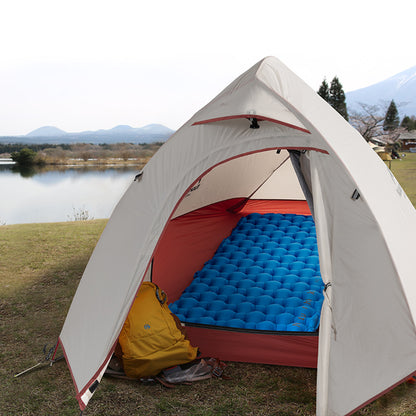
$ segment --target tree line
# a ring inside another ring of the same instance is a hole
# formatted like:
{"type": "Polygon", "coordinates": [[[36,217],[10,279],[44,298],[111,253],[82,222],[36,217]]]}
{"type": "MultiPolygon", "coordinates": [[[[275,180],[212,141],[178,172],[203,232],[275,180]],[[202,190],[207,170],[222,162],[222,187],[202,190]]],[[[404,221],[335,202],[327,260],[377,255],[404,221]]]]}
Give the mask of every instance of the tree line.
{"type": "Polygon", "coordinates": [[[66,150],[70,150],[70,144],[61,144],[57,145],[51,144],[33,144],[13,143],[0,143],[0,154],[10,154],[13,152],[17,152],[23,149],[24,148],[28,148],[36,152],[43,150],[47,148],[55,148],[59,147],[66,150]]]}
{"type": "Polygon", "coordinates": [[[147,160],[155,153],[162,144],[161,142],[152,143],[134,144],[130,143],[96,144],[81,143],[54,145],[46,144],[0,144],[0,154],[10,154],[12,159],[21,166],[65,164],[72,160],[81,160],[85,162],[92,159],[104,162],[108,159],[121,159],[125,161],[133,159],[147,160]]]}

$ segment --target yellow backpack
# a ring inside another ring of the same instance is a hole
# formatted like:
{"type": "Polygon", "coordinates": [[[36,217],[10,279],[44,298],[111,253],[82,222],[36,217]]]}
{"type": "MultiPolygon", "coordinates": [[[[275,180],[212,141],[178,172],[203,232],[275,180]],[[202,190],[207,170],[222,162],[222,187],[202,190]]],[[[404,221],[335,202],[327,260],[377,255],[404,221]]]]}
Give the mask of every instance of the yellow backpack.
{"type": "Polygon", "coordinates": [[[141,286],[119,336],[119,342],[121,347],[124,372],[128,377],[139,378],[154,376],[164,369],[177,365],[188,363],[196,358],[198,349],[192,346],[186,337],[177,317],[172,314],[168,306],[166,294],[158,288],[158,286],[150,282],[144,282],[141,286]]]}

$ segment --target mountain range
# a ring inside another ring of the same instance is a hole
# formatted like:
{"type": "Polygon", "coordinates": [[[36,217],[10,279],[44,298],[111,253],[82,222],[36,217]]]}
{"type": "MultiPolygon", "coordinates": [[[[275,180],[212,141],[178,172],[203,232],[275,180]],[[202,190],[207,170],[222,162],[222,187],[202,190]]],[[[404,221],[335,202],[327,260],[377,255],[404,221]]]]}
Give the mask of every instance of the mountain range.
{"type": "Polygon", "coordinates": [[[122,142],[139,143],[164,142],[175,132],[162,124],[151,124],[140,128],[136,128],[126,125],[119,125],[107,130],[102,129],[95,131],[87,131],[76,133],[70,133],[53,126],[47,126],[41,127],[25,135],[10,137],[8,136],[0,137],[0,143],[16,143],[33,144],[44,143],[55,144],[84,142],[96,144],[105,143],[118,143],[122,142]]]}
{"type": "Polygon", "coordinates": [[[360,103],[371,105],[379,105],[381,111],[386,111],[388,106],[393,99],[399,111],[400,117],[416,115],[416,65],[387,79],[364,88],[359,89],[346,93],[347,108],[349,112],[354,111],[360,112],[361,108],[360,103]]]}

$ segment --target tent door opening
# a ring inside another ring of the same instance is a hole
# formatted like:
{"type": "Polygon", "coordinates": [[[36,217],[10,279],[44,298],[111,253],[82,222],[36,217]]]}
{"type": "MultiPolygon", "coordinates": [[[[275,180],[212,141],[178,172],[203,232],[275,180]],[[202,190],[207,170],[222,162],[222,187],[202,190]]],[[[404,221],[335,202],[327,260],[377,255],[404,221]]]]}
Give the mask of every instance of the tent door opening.
{"type": "Polygon", "coordinates": [[[217,167],[201,178],[178,207],[155,254],[152,280],[166,290],[172,303],[171,309],[187,327],[192,342],[200,347],[204,354],[216,355],[228,360],[246,360],[276,364],[316,367],[318,332],[324,285],[321,278],[315,228],[310,208],[313,204],[310,183],[308,151],[273,149],[239,158],[217,167]],[[224,178],[229,178],[228,188],[239,188],[233,198],[221,199],[221,190],[214,192],[213,182],[224,184],[224,178]],[[267,351],[257,354],[259,341],[267,351]],[[218,345],[233,345],[237,348],[224,347],[218,351],[218,345]],[[249,167],[258,166],[262,166],[254,172],[249,167]],[[242,352],[241,341],[246,345],[242,352]],[[249,186],[243,181],[248,178],[249,186]],[[282,354],[276,354],[276,347],[282,354]]]}

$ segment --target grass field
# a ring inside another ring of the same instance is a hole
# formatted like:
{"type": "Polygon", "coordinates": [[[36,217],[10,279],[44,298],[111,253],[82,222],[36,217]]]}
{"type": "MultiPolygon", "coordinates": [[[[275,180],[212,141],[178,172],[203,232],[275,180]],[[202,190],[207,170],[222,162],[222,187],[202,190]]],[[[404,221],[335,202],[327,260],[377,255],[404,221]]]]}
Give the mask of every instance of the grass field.
{"type": "Polygon", "coordinates": [[[403,159],[399,160],[393,160],[391,163],[391,170],[412,202],[416,208],[416,153],[407,153],[403,159]]]}
{"type": "MultiPolygon", "coordinates": [[[[96,221],[0,226],[0,415],[78,415],[79,411],[70,374],[63,360],[50,367],[41,368],[16,379],[13,375],[37,363],[43,358],[42,348],[46,343],[50,348],[57,340],[75,290],[90,255],[107,221],[96,221]]],[[[315,414],[316,370],[265,365],[228,363],[227,373],[232,380],[212,379],[169,390],[158,385],[147,385],[125,380],[104,378],[83,415],[192,415],[196,416],[231,415],[274,415],[278,416],[311,415],[315,414]]],[[[405,416],[416,415],[416,386],[404,383],[357,413],[357,415],[388,415],[405,416]]],[[[416,202],[416,155],[409,154],[401,161],[393,161],[391,168],[415,205],[416,202]]]]}

